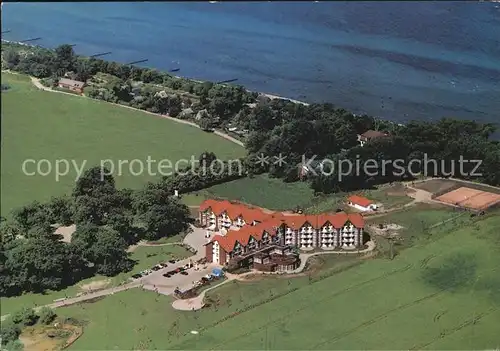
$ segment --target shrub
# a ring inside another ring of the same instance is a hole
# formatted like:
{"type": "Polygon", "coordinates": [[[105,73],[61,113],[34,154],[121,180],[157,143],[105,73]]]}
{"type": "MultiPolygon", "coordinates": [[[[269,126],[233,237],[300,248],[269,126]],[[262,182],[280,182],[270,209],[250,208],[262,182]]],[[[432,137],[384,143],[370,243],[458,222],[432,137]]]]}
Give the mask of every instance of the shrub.
{"type": "Polygon", "coordinates": [[[52,309],[48,307],[44,307],[40,310],[39,317],[39,321],[43,324],[47,325],[51,323],[56,317],[56,314],[53,309],[52,309]]]}
{"type": "Polygon", "coordinates": [[[19,340],[13,340],[15,341],[11,341],[6,344],[4,349],[10,351],[22,351],[24,350],[24,346],[22,342],[19,340]]]}
{"type": "Polygon", "coordinates": [[[12,319],[13,323],[18,324],[24,326],[29,326],[33,325],[37,322],[38,316],[37,316],[32,308],[23,308],[12,315],[12,319]]]}
{"type": "Polygon", "coordinates": [[[19,336],[21,332],[21,328],[10,319],[11,320],[4,321],[1,326],[0,333],[0,334],[2,345],[5,345],[18,339],[19,336]]]}

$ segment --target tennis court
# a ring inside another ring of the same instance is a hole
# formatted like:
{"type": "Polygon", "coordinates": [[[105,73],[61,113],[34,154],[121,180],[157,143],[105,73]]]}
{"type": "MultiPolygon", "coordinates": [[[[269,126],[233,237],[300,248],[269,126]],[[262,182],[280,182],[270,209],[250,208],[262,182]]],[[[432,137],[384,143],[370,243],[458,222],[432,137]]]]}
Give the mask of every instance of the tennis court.
{"type": "Polygon", "coordinates": [[[500,194],[493,193],[470,188],[466,187],[460,187],[460,188],[444,194],[436,198],[435,200],[445,203],[453,205],[470,209],[479,210],[484,210],[500,203],[500,194]]]}

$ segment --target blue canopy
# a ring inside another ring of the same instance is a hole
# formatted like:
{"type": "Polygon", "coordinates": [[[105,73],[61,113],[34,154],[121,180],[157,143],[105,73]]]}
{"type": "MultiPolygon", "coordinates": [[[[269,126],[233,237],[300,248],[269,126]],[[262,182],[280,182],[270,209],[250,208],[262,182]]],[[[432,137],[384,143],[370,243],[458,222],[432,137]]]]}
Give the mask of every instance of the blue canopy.
{"type": "Polygon", "coordinates": [[[215,276],[219,277],[223,275],[223,273],[222,269],[218,268],[215,268],[212,270],[212,274],[215,276]]]}

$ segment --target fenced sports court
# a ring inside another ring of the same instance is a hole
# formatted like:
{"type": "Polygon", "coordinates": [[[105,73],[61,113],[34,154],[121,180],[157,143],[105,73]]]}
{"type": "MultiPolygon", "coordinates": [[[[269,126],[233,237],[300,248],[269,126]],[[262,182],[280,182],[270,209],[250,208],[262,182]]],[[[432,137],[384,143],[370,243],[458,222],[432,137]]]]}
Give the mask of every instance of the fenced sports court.
{"type": "Polygon", "coordinates": [[[449,192],[443,194],[435,198],[435,200],[448,204],[456,206],[474,210],[481,211],[485,210],[489,208],[500,204],[500,194],[470,188],[466,187],[459,187],[459,188],[449,192]]]}

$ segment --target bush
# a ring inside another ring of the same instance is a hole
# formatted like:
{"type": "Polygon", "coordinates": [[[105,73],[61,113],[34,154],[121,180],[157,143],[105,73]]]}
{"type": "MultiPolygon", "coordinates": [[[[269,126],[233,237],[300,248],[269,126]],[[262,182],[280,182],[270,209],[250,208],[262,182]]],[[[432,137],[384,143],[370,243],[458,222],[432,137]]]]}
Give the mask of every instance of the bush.
{"type": "Polygon", "coordinates": [[[1,326],[0,333],[0,334],[2,345],[5,345],[18,339],[19,336],[21,332],[21,328],[10,319],[11,320],[4,321],[1,326]]]}
{"type": "Polygon", "coordinates": [[[10,351],[22,351],[24,350],[24,346],[22,342],[19,340],[9,341],[5,346],[4,349],[10,351]]]}
{"type": "Polygon", "coordinates": [[[52,309],[48,307],[44,307],[40,310],[39,317],[39,321],[43,324],[47,325],[51,323],[56,317],[56,314],[53,309],[52,309]]]}
{"type": "Polygon", "coordinates": [[[34,325],[37,321],[38,317],[35,313],[33,309],[29,308],[24,308],[12,315],[12,319],[13,323],[18,324],[24,326],[29,326],[34,325]]]}

